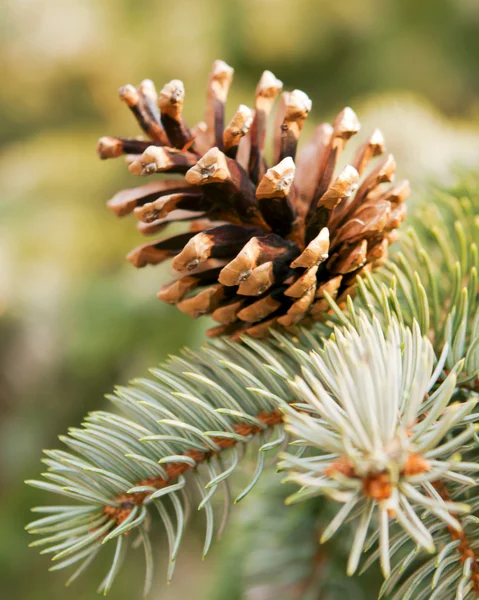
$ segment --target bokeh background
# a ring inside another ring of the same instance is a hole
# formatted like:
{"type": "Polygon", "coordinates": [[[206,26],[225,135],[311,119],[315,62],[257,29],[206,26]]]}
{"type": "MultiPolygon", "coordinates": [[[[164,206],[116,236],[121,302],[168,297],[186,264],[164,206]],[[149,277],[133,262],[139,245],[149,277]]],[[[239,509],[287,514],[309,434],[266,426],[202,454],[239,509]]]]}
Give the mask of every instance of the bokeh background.
{"type": "MultiPolygon", "coordinates": [[[[479,165],[479,2],[475,0],[217,0],[3,0],[0,10],[0,179],[0,575],[2,599],[93,599],[102,564],[65,591],[62,574],[48,573],[48,560],[26,546],[30,540],[23,530],[31,505],[46,501],[42,494],[23,485],[23,479],[38,475],[41,448],[57,445],[56,435],[79,423],[87,411],[108,406],[103,396],[116,383],[125,383],[185,344],[195,346],[202,341],[205,323],[196,323],[153,297],[168,273],[160,268],[136,271],[123,259],[128,250],[141,241],[131,220],[116,220],[103,203],[119,189],[136,184],[121,160],[100,163],[95,154],[95,141],[102,134],[137,135],[136,124],[117,97],[117,87],[151,77],[159,88],[171,78],[182,78],[187,89],[186,116],[190,124],[202,118],[206,78],[213,60],[220,57],[236,68],[228,109],[230,115],[239,102],[251,104],[257,79],[265,68],[272,70],[289,89],[300,88],[311,96],[314,105],[307,127],[334,116],[344,105],[353,105],[366,131],[380,126],[399,164],[399,176],[411,178],[417,198],[432,183],[451,183],[457,170],[479,165]]],[[[229,541],[218,544],[205,565],[200,561],[201,529],[197,526],[184,547],[173,584],[164,590],[164,569],[159,568],[154,596],[169,599],[233,598],[229,585],[236,572],[231,564],[219,561],[229,541]]],[[[142,560],[136,558],[111,595],[123,600],[140,597],[142,560]]],[[[237,519],[250,510],[255,497],[249,497],[237,511],[237,519]]],[[[159,564],[166,560],[159,540],[159,564]]]]}

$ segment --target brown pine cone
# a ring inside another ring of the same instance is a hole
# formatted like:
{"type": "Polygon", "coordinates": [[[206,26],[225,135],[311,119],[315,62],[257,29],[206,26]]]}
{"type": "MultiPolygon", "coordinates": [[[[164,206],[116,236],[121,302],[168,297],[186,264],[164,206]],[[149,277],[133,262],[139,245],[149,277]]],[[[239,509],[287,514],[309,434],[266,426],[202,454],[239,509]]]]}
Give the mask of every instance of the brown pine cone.
{"type": "Polygon", "coordinates": [[[120,98],[129,106],[149,140],[102,137],[97,145],[101,159],[126,155],[130,172],[136,175],[168,173],[185,175],[181,178],[157,180],[116,194],[107,205],[120,217],[133,211],[139,220],[138,228],[145,236],[159,233],[171,222],[184,221],[191,223],[187,232],[137,247],[127,258],[137,267],[158,264],[170,258],[179,278],[161,288],[157,296],[195,318],[206,313],[220,324],[207,332],[212,336],[248,334],[261,337],[273,326],[289,328],[323,319],[328,308],[325,292],[341,301],[352,289],[356,276],[381,264],[406,212],[404,202],[410,192],[407,180],[392,186],[382,186],[394,180],[395,160],[389,154],[362,177],[372,160],[384,152],[383,136],[378,129],[358,148],[351,163],[334,176],[335,167],[348,139],[360,130],[359,122],[352,108],[343,109],[332,124],[322,123],[296,156],[299,136],[312,105],[308,96],[299,90],[282,93],[276,112],[272,168],[268,168],[264,152],[267,122],[282,83],[269,71],[264,72],[257,86],[254,111],[241,104],[225,128],[225,105],[234,70],[222,61],[216,61],[209,76],[205,120],[190,130],[182,117],[184,86],[178,79],[167,83],[158,95],[152,82],[145,79],[137,88],[127,85],[120,89],[120,98]]]}

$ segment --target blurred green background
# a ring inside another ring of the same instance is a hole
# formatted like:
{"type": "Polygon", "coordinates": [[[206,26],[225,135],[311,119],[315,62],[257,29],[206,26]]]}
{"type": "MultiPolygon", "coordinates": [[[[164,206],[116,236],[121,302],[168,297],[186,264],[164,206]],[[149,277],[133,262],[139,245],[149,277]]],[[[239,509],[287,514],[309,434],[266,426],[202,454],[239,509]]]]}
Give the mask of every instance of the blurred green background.
{"type": "MultiPolygon", "coordinates": [[[[151,77],[159,88],[171,78],[182,78],[187,94],[185,113],[190,124],[202,118],[206,77],[214,59],[223,58],[236,69],[228,110],[230,115],[239,102],[251,105],[257,79],[266,67],[285,82],[286,89],[302,88],[314,100],[308,126],[333,117],[344,105],[354,106],[366,132],[379,125],[399,163],[399,176],[411,178],[417,197],[430,181],[448,183],[457,168],[476,168],[479,160],[479,2],[475,0],[190,0],[4,0],[0,9],[0,141],[0,533],[0,575],[2,599],[92,599],[101,565],[65,591],[63,574],[47,573],[48,561],[31,548],[23,526],[30,518],[29,507],[45,500],[42,493],[25,487],[22,480],[39,474],[40,449],[57,444],[56,435],[77,424],[87,411],[108,405],[102,396],[116,383],[124,383],[183,346],[200,344],[206,326],[155,300],[155,292],[168,273],[166,267],[136,271],[123,257],[140,239],[131,220],[117,220],[103,205],[118,189],[137,184],[121,160],[100,163],[94,152],[99,135],[138,135],[136,124],[117,98],[117,87],[151,77]]],[[[175,582],[164,590],[164,569],[158,568],[154,597],[169,599],[233,598],[227,584],[229,572],[220,574],[219,557],[229,543],[218,544],[205,565],[200,563],[201,530],[199,526],[183,549],[175,582]]],[[[140,597],[142,560],[137,560],[113,591],[112,597],[125,600],[140,597]]],[[[236,512],[247,511],[255,497],[248,497],[236,512]]],[[[159,542],[159,563],[166,561],[159,542]]]]}

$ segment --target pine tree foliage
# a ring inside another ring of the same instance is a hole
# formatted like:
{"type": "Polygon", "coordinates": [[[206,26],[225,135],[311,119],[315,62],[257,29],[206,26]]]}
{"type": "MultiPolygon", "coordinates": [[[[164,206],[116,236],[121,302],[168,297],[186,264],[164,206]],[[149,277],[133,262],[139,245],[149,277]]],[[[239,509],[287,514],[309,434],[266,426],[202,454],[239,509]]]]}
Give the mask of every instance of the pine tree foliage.
{"type": "MultiPolygon", "coordinates": [[[[479,288],[478,284],[479,200],[476,176],[471,175],[458,195],[437,193],[433,202],[421,205],[414,214],[412,225],[401,245],[401,249],[375,278],[368,276],[358,282],[358,297],[354,303],[348,302],[348,318],[331,299],[337,321],[350,327],[358,326],[358,307],[367,311],[372,319],[379,318],[384,330],[397,318],[403,325],[417,323],[423,334],[427,335],[437,353],[441,353],[442,372],[438,380],[443,383],[454,370],[457,375],[452,398],[466,403],[477,400],[479,389],[479,288]]],[[[383,585],[381,596],[399,600],[415,598],[424,599],[474,598],[479,595],[477,514],[479,507],[476,475],[469,481],[448,481],[443,472],[429,492],[436,501],[461,503],[468,506],[468,515],[455,514],[456,528],[451,524],[446,527],[432,511],[419,511],[422,523],[433,539],[438,554],[425,560],[425,552],[420,543],[411,547],[411,538],[407,532],[396,532],[390,541],[390,559],[395,565],[390,576],[383,585]]],[[[478,436],[474,431],[471,440],[451,456],[455,462],[465,456],[471,468],[476,464],[478,436]]],[[[382,555],[380,548],[371,553],[361,572],[365,570],[382,555]]],[[[377,529],[366,543],[366,549],[370,549],[381,535],[377,529]]],[[[460,435],[454,432],[447,437],[448,448],[459,441],[460,435]]],[[[312,492],[304,488],[302,493],[312,492]]]]}
{"type": "Polygon", "coordinates": [[[286,426],[300,445],[314,450],[303,457],[286,454],[279,466],[291,472],[287,479],[298,483],[301,489],[289,498],[290,503],[305,500],[317,495],[324,495],[343,505],[321,535],[321,542],[330,539],[348,517],[354,515],[357,525],[346,572],[351,575],[356,571],[371,527],[379,532],[379,556],[383,573],[387,578],[391,569],[389,536],[391,523],[396,521],[417,545],[431,553],[435,551],[432,535],[416,514],[421,510],[429,512],[455,531],[460,531],[461,525],[453,515],[469,512],[469,505],[442,499],[432,483],[438,480],[458,482],[463,486],[475,487],[477,481],[467,474],[479,470],[479,464],[455,459],[454,455],[463,452],[476,432],[472,424],[479,416],[471,414],[476,404],[475,398],[448,406],[462,365],[457,365],[439,386],[435,386],[438,375],[442,370],[440,361],[434,370],[432,346],[416,327],[412,330],[398,324],[394,318],[385,334],[375,317],[372,321],[360,314],[357,329],[337,330],[322,352],[310,354],[310,363],[294,381],[300,403],[284,407],[287,413],[286,426]]]}
{"type": "Polygon", "coordinates": [[[191,508],[197,503],[192,490],[199,492],[199,508],[206,514],[205,554],[215,534],[225,528],[231,496],[230,479],[241,464],[246,446],[256,447],[253,479],[235,499],[240,500],[255,486],[265,468],[267,455],[279,460],[287,480],[299,487],[291,498],[299,520],[282,521],[276,530],[278,543],[290,546],[276,555],[259,528],[267,523],[268,499],[257,505],[256,543],[258,548],[257,581],[266,581],[274,566],[265,559],[276,556],[279,569],[284,561],[283,598],[294,599],[295,582],[301,581],[318,549],[311,538],[300,551],[302,526],[317,523],[323,543],[335,535],[338,547],[348,548],[348,574],[380,564],[386,578],[380,594],[391,599],[471,599],[479,596],[477,462],[479,438],[476,431],[479,363],[478,253],[479,197],[476,184],[458,199],[442,194],[417,210],[398,252],[375,275],[366,275],[358,284],[356,298],[338,306],[330,296],[331,314],[312,331],[301,331],[297,336],[274,334],[264,342],[245,338],[243,345],[222,340],[204,346],[198,353],[189,351],[152,371],[152,378],[136,380],[110,397],[116,411],[90,413],[81,428],[73,428],[62,439],[68,450],[46,451],[44,479],[29,482],[42,489],[67,498],[68,504],[38,507],[39,518],[26,528],[40,537],[32,543],[54,558],[53,570],[74,566],[71,582],[93,562],[103,546],[110,547],[113,559],[100,590],[106,594],[124,564],[129,546],[142,546],[146,559],[145,594],[151,586],[154,560],[150,532],[153,520],[162,520],[170,547],[169,580],[172,575],[191,508]],[[216,500],[223,498],[223,514],[216,500]]]}
{"type": "Polygon", "coordinates": [[[258,445],[257,464],[252,482],[235,498],[236,503],[249,492],[261,474],[267,455],[278,451],[286,442],[281,415],[273,398],[293,399],[283,378],[294,365],[287,346],[283,353],[250,340],[251,350],[231,342],[223,341],[206,347],[199,353],[189,352],[152,371],[153,379],[138,379],[129,387],[119,387],[109,398],[118,410],[119,414],[102,411],[89,414],[81,428],[71,428],[68,435],[59,437],[69,450],[48,450],[43,461],[48,467],[43,480],[28,481],[32,485],[74,500],[82,504],[40,507],[33,510],[49,515],[29,524],[28,531],[41,537],[30,545],[43,548],[42,553],[51,554],[55,571],[73,565],[79,566],[68,582],[73,580],[92,562],[103,545],[110,541],[115,547],[111,568],[98,590],[107,593],[123,564],[132,531],[136,534],[133,543],[142,545],[146,556],[145,594],[151,585],[153,560],[149,532],[152,511],[157,512],[164,525],[170,548],[169,580],[172,576],[176,558],[192,503],[188,480],[194,480],[201,496],[199,508],[205,512],[206,524],[204,554],[208,553],[215,529],[221,531],[227,520],[230,493],[227,480],[242,460],[245,445],[254,438],[258,445]],[[225,497],[225,514],[217,519],[212,500],[220,489],[225,497]],[[270,365],[271,370],[262,367],[264,360],[270,365]]]}

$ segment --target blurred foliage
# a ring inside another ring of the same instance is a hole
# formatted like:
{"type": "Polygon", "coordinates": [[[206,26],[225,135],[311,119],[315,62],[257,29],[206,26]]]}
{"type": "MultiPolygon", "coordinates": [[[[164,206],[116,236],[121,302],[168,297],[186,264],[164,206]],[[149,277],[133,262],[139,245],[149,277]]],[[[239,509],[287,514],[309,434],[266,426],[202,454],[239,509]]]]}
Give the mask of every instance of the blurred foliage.
{"type": "MultiPolygon", "coordinates": [[[[380,125],[400,165],[399,176],[410,176],[418,190],[431,179],[450,179],[455,165],[477,165],[479,158],[479,117],[477,63],[479,56],[479,3],[475,0],[295,0],[179,0],[175,2],[119,0],[5,0],[0,9],[0,144],[0,174],[2,193],[0,208],[0,515],[0,574],[3,596],[55,600],[66,596],[60,578],[44,573],[45,561],[28,548],[22,525],[29,520],[28,507],[36,503],[36,491],[26,489],[21,481],[37,472],[39,448],[54,445],[54,436],[94,408],[101,408],[103,394],[185,344],[198,345],[205,327],[155,300],[154,294],[164,277],[161,268],[135,272],[123,257],[139,240],[130,223],[116,220],[104,207],[104,201],[122,187],[136,184],[119,160],[100,165],[93,149],[101,134],[136,134],[136,125],[115,96],[118,86],[150,77],[159,84],[176,76],[184,79],[187,92],[186,117],[191,123],[202,118],[205,79],[213,59],[222,58],[236,68],[229,109],[250,101],[261,71],[269,67],[289,88],[303,88],[314,101],[308,128],[348,104],[354,105],[366,130],[380,125]]],[[[183,551],[178,570],[189,575],[176,581],[161,598],[210,597],[210,583],[216,554],[208,558],[208,569],[201,568],[195,552],[183,551]]],[[[115,598],[131,598],[137,595],[132,582],[139,579],[131,572],[115,590],[115,598]]],[[[91,585],[84,579],[67,593],[72,600],[91,597],[91,585]]],[[[220,591],[216,598],[231,597],[220,591]]],[[[191,546],[201,543],[193,536],[191,546]]]]}
{"type": "Polygon", "coordinates": [[[285,499],[295,490],[294,486],[282,484],[282,474],[270,472],[264,475],[238,511],[229,528],[226,550],[221,556],[212,600],[326,600],[340,600],[348,595],[356,600],[371,598],[371,592],[378,593],[381,580],[379,568],[372,569],[367,575],[360,578],[348,578],[344,577],[349,549],[348,545],[353,535],[351,528],[347,535],[322,545],[318,544],[321,532],[334,515],[335,507],[322,499],[314,499],[309,502],[286,506],[285,499]]]}

